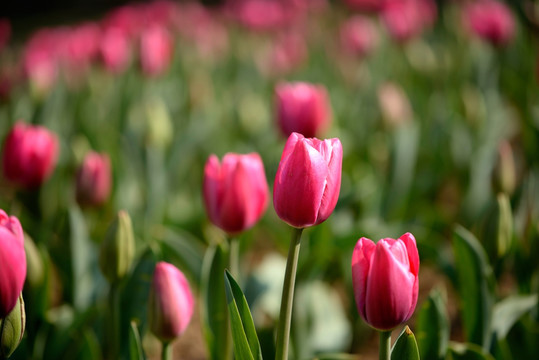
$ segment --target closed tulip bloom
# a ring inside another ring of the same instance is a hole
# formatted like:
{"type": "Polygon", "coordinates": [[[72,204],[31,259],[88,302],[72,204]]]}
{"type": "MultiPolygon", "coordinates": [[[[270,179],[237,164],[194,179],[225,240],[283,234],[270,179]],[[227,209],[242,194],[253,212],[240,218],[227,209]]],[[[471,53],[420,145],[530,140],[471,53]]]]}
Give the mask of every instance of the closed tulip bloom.
{"type": "Polygon", "coordinates": [[[364,321],[374,328],[380,330],[390,330],[409,319],[415,310],[418,294],[418,283],[419,257],[415,239],[412,234],[406,233],[396,240],[388,238],[382,239],[376,243],[366,238],[360,238],[354,249],[352,259],[352,276],[356,303],[358,310],[364,321]]]}
{"type": "Polygon", "coordinates": [[[305,138],[302,134],[292,133],[288,139],[283,151],[276,175],[273,194],[273,200],[275,211],[281,219],[296,228],[303,228],[319,224],[326,220],[332,213],[336,205],[340,191],[342,163],[342,146],[340,140],[336,138],[324,140],[319,140],[315,138],[305,138]]]}
{"type": "Polygon", "coordinates": [[[224,157],[221,164],[215,155],[210,156],[206,163],[204,171],[203,190],[204,201],[210,220],[217,226],[228,233],[234,234],[249,229],[260,219],[267,207],[269,195],[269,191],[262,161],[258,153],[243,154],[228,153],[224,157]]]}
{"type": "Polygon", "coordinates": [[[358,15],[349,19],[340,26],[340,38],[341,46],[346,53],[360,57],[363,57],[369,55],[377,45],[378,41],[378,34],[374,25],[369,19],[363,16],[358,15]]]}
{"type": "Polygon", "coordinates": [[[4,211],[0,209],[0,319],[4,318],[12,311],[16,304],[23,287],[26,276],[26,257],[24,247],[24,236],[22,228],[19,221],[16,217],[7,215],[4,211]]]}
{"type": "Polygon", "coordinates": [[[173,265],[165,262],[160,262],[156,265],[150,290],[149,309],[149,325],[151,330],[161,341],[166,342],[172,341],[183,333],[187,327],[193,314],[194,306],[194,299],[188,282],[182,272],[173,265]]]}
{"type": "Polygon", "coordinates": [[[153,25],[147,29],[141,34],[140,49],[140,60],[143,72],[149,76],[155,76],[164,72],[170,63],[173,53],[173,45],[172,38],[169,33],[163,26],[153,25]]]}
{"type": "Polygon", "coordinates": [[[111,188],[111,174],[110,161],[108,155],[91,152],[86,155],[77,174],[76,185],[76,199],[79,204],[87,206],[98,206],[102,204],[108,199],[111,188]]]}
{"type": "Polygon", "coordinates": [[[277,85],[275,92],[276,96],[277,119],[279,127],[284,136],[288,137],[291,133],[296,132],[301,134],[306,137],[314,137],[318,136],[326,130],[331,120],[331,108],[327,92],[324,86],[300,82],[295,83],[284,83],[277,85]]]}
{"type": "Polygon", "coordinates": [[[56,164],[58,153],[58,142],[56,136],[44,127],[27,125],[19,121],[12,129],[5,140],[2,156],[3,173],[6,178],[16,184],[26,188],[36,188],[49,178],[56,164]]]}
{"type": "Polygon", "coordinates": [[[481,0],[476,2],[471,3],[464,8],[464,17],[470,29],[479,37],[497,46],[502,46],[507,44],[514,38],[515,26],[513,16],[510,9],[503,3],[493,0],[481,0]]]}

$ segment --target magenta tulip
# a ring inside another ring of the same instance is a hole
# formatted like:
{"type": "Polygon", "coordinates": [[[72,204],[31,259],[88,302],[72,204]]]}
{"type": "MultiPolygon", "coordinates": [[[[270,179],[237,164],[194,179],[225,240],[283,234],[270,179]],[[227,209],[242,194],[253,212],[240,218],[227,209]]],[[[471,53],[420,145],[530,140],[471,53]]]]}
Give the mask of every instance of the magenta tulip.
{"type": "Polygon", "coordinates": [[[354,249],[352,259],[352,275],[356,304],[359,312],[366,323],[378,330],[391,330],[411,317],[415,309],[418,295],[418,283],[419,257],[415,239],[412,234],[406,233],[396,240],[388,238],[382,239],[376,243],[366,238],[360,238],[354,249]]]}
{"type": "Polygon", "coordinates": [[[267,207],[269,192],[263,164],[260,156],[256,153],[244,155],[240,154],[228,153],[224,157],[221,165],[215,155],[210,156],[205,165],[203,187],[204,202],[210,219],[214,224],[230,234],[238,233],[250,228],[261,218],[267,207]]]}
{"type": "Polygon", "coordinates": [[[471,3],[464,8],[464,19],[470,29],[479,37],[497,46],[502,46],[507,44],[513,39],[515,31],[515,26],[513,16],[510,9],[503,3],[493,0],[482,0],[471,3]]]}
{"type": "Polygon", "coordinates": [[[127,34],[123,31],[113,27],[103,32],[100,44],[100,51],[101,59],[105,68],[110,72],[115,73],[120,73],[124,71],[129,64],[130,58],[130,41],[127,34]]]}
{"type": "Polygon", "coordinates": [[[173,39],[165,27],[154,25],[148,28],[141,34],[140,47],[140,60],[142,69],[145,74],[149,76],[156,76],[164,72],[169,65],[171,61],[173,53],[173,39]]]}
{"type": "Polygon", "coordinates": [[[150,291],[148,316],[150,329],[161,341],[166,342],[172,341],[183,333],[186,329],[191,319],[194,309],[194,299],[188,282],[182,272],[173,265],[165,262],[160,262],[156,264],[150,291]]]}
{"type": "Polygon", "coordinates": [[[33,188],[37,187],[50,177],[55,166],[58,155],[58,142],[56,136],[44,127],[27,125],[19,121],[12,129],[5,140],[2,156],[3,173],[6,178],[16,184],[26,188],[33,188]]]}
{"type": "Polygon", "coordinates": [[[352,55],[362,58],[370,54],[375,48],[378,42],[378,33],[372,21],[366,17],[358,15],[349,19],[340,26],[340,38],[341,46],[346,53],[352,55]]]}
{"type": "Polygon", "coordinates": [[[334,210],[338,199],[341,182],[342,156],[342,146],[339,139],[319,140],[315,138],[305,138],[302,134],[292,133],[285,146],[277,172],[274,185],[273,200],[276,213],[284,221],[296,228],[303,228],[319,224],[326,220],[334,210]]]}
{"type": "Polygon", "coordinates": [[[16,304],[23,287],[26,276],[26,257],[24,247],[24,234],[19,221],[16,217],[7,215],[4,211],[0,209],[0,319],[4,318],[12,311],[16,304]]]}
{"type": "Polygon", "coordinates": [[[331,120],[331,108],[327,92],[324,86],[299,82],[297,83],[284,83],[277,85],[275,92],[276,96],[277,119],[279,127],[284,136],[288,137],[291,133],[296,132],[301,134],[306,137],[313,137],[318,136],[327,129],[331,120]]]}
{"type": "Polygon", "coordinates": [[[76,198],[78,203],[85,206],[98,206],[102,204],[108,199],[111,188],[111,174],[110,161],[108,155],[91,152],[86,155],[77,174],[76,185],[76,198]]]}

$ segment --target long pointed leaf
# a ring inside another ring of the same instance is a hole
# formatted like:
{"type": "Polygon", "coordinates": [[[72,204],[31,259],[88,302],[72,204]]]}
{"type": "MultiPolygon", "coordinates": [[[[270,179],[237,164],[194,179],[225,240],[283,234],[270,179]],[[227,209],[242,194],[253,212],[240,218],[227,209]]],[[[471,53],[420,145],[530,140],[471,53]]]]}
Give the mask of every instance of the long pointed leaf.
{"type": "Polygon", "coordinates": [[[494,283],[492,271],[487,259],[486,253],[475,236],[465,229],[459,226],[455,229],[453,245],[455,254],[455,260],[458,276],[458,286],[461,299],[464,328],[468,341],[480,345],[484,349],[488,349],[490,345],[491,337],[490,329],[491,325],[491,316],[494,302],[493,295],[493,285],[494,283]]]}
{"type": "Polygon", "coordinates": [[[227,299],[231,322],[233,338],[234,342],[235,354],[238,358],[253,359],[262,360],[261,349],[254,324],[251,313],[244,295],[241,289],[230,273],[225,270],[225,282],[227,299]]]}
{"type": "Polygon", "coordinates": [[[445,298],[440,290],[434,289],[430,293],[428,298],[422,306],[419,312],[416,331],[419,350],[424,359],[444,359],[446,355],[450,334],[450,326],[446,308],[446,303],[445,298]]]}
{"type": "Polygon", "coordinates": [[[405,326],[394,345],[391,352],[391,360],[418,360],[420,359],[418,347],[415,336],[408,326],[405,326]]]}

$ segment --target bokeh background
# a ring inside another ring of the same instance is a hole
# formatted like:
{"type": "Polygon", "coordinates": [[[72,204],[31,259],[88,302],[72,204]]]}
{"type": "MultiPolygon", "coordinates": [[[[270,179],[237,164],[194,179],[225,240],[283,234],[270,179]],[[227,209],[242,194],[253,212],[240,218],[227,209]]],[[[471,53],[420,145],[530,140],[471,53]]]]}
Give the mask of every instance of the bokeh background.
{"type": "MultiPolygon", "coordinates": [[[[159,259],[172,262],[185,273],[197,295],[197,313],[186,333],[175,344],[174,355],[183,359],[209,359],[203,314],[208,301],[204,297],[205,252],[224,241],[224,234],[209,222],[203,206],[201,190],[204,163],[210,154],[259,152],[271,188],[285,140],[277,128],[274,87],[281,82],[301,81],[324,85],[329,93],[333,123],[321,137],[339,137],[344,150],[341,194],[335,212],[325,223],[305,231],[300,260],[292,347],[296,359],[314,358],[317,354],[346,353],[351,358],[377,358],[377,336],[358,316],[353,297],[350,262],[357,238],[396,238],[408,231],[416,236],[421,259],[420,294],[416,315],[409,322],[425,352],[437,337],[440,354],[428,358],[460,358],[533,359],[539,354],[539,307],[536,300],[539,287],[539,105],[537,41],[539,21],[539,2],[392,0],[385,1],[251,0],[192,2],[128,2],[102,1],[20,1],[0,6],[0,138],[2,142],[16,121],[42,125],[57,134],[60,145],[59,159],[51,178],[37,190],[20,189],[4,179],[0,183],[0,208],[19,217],[27,236],[28,279],[24,291],[28,317],[26,335],[12,359],[101,359],[106,326],[107,285],[97,265],[100,243],[117,211],[126,210],[133,220],[138,255],[122,288],[122,321],[126,328],[135,318],[148,358],[159,357],[159,342],[147,331],[146,304],[153,266],[159,259]],[[103,207],[80,207],[75,198],[75,174],[84,156],[90,149],[109,154],[114,188],[103,207]]],[[[251,307],[266,359],[271,357],[290,228],[277,217],[271,204],[259,224],[240,236],[242,285],[251,307]]],[[[128,332],[122,339],[123,356],[128,357],[128,332]]]]}

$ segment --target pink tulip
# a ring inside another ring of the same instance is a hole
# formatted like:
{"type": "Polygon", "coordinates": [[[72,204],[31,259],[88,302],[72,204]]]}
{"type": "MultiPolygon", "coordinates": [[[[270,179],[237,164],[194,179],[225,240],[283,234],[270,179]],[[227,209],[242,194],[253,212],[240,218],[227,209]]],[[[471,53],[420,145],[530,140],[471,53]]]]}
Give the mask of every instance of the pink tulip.
{"type": "Polygon", "coordinates": [[[194,299],[188,282],[182,272],[173,265],[165,262],[158,262],[153,275],[153,280],[151,285],[149,303],[149,325],[151,330],[160,340],[165,342],[172,341],[183,333],[186,329],[191,319],[194,309],[194,299]]]}
{"type": "Polygon", "coordinates": [[[249,29],[255,31],[270,31],[280,29],[290,23],[294,15],[291,7],[287,7],[284,2],[280,1],[264,0],[236,0],[234,1],[230,1],[230,6],[229,10],[232,14],[232,16],[239,20],[240,23],[249,29]]]}
{"type": "Polygon", "coordinates": [[[78,203],[82,205],[94,206],[98,206],[102,204],[108,199],[111,188],[111,174],[110,161],[108,155],[94,152],[89,152],[86,156],[78,172],[76,182],[76,198],[78,203]]]}
{"type": "Polygon", "coordinates": [[[279,127],[284,136],[287,137],[294,132],[300,133],[306,137],[313,137],[318,136],[326,130],[331,120],[331,107],[326,89],[321,85],[315,85],[307,83],[297,82],[299,83],[284,83],[277,85],[275,92],[276,96],[277,119],[279,127]]]}
{"type": "Polygon", "coordinates": [[[262,161],[257,153],[243,155],[239,154],[229,153],[224,156],[221,164],[215,155],[210,156],[205,166],[204,172],[203,191],[204,201],[210,220],[217,226],[229,233],[238,233],[252,227],[261,217],[267,208],[269,193],[267,182],[262,161]]]}
{"type": "Polygon", "coordinates": [[[342,146],[339,139],[319,140],[315,138],[309,139],[298,133],[292,133],[289,138],[284,148],[275,179],[273,197],[274,208],[278,216],[284,221],[296,228],[303,228],[319,224],[326,220],[334,210],[338,199],[341,182],[342,156],[342,146]]]}
{"type": "Polygon", "coordinates": [[[421,34],[425,29],[433,24],[437,15],[437,11],[436,4],[431,0],[385,0],[382,12],[382,19],[389,33],[394,40],[401,43],[405,42],[421,34]]]}
{"type": "Polygon", "coordinates": [[[340,39],[342,48],[346,53],[360,57],[364,57],[370,54],[376,46],[378,41],[378,34],[372,22],[367,18],[363,16],[354,16],[341,25],[340,32],[340,39]]]}
{"type": "Polygon", "coordinates": [[[479,37],[497,46],[502,46],[507,44],[514,38],[515,26],[513,16],[510,9],[503,3],[493,0],[482,0],[471,3],[465,7],[463,15],[465,21],[471,30],[479,37]]]}
{"type": "Polygon", "coordinates": [[[384,0],[345,0],[346,5],[352,9],[367,12],[376,12],[381,10],[384,4],[384,0]]]}
{"type": "Polygon", "coordinates": [[[11,25],[9,19],[5,18],[0,18],[0,54],[4,48],[7,44],[8,43],[11,36],[11,25]]]}
{"type": "Polygon", "coordinates": [[[57,79],[58,73],[58,61],[59,45],[64,34],[63,30],[55,29],[49,29],[45,28],[40,30],[34,34],[32,36],[25,46],[23,57],[23,65],[25,73],[31,82],[41,93],[49,90],[57,79]]]}
{"type": "Polygon", "coordinates": [[[26,188],[32,188],[37,187],[50,177],[56,164],[58,153],[58,141],[55,134],[43,127],[28,125],[18,121],[12,129],[5,140],[2,156],[3,173],[6,178],[16,184],[26,188]]]}
{"type": "Polygon", "coordinates": [[[145,30],[141,35],[140,46],[140,58],[142,70],[146,75],[155,76],[163,73],[170,63],[173,53],[173,45],[172,38],[168,31],[163,26],[154,25],[145,30]]]}
{"type": "Polygon", "coordinates": [[[306,60],[308,56],[308,49],[304,35],[297,32],[289,32],[277,37],[271,47],[268,48],[268,51],[260,52],[256,60],[260,71],[265,75],[270,76],[281,76],[284,74],[288,73],[301,66],[306,60]]]}
{"type": "Polygon", "coordinates": [[[16,304],[23,287],[26,276],[26,257],[24,247],[24,234],[20,222],[16,217],[7,215],[4,211],[0,209],[0,319],[5,318],[13,309],[16,304]]]}
{"type": "Polygon", "coordinates": [[[129,64],[130,56],[130,45],[128,36],[121,30],[117,28],[111,28],[103,32],[100,44],[100,52],[102,61],[106,69],[112,73],[120,73],[124,71],[129,64]]]}
{"type": "Polygon", "coordinates": [[[412,234],[406,233],[396,240],[388,238],[382,239],[376,243],[366,238],[360,238],[354,249],[352,259],[352,275],[355,298],[358,310],[364,321],[374,328],[380,330],[390,330],[409,319],[415,310],[418,294],[418,283],[419,257],[415,239],[412,234]]]}

